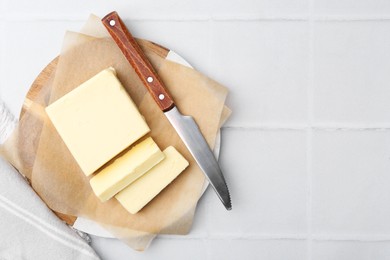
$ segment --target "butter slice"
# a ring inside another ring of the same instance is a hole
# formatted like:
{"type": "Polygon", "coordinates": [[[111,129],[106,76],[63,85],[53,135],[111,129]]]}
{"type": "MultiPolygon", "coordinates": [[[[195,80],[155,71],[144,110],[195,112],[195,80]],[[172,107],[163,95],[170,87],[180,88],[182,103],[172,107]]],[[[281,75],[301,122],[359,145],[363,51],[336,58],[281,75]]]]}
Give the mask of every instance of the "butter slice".
{"type": "Polygon", "coordinates": [[[150,131],[150,130],[134,103],[116,76],[115,70],[111,67],[102,71],[53,103],[46,108],[46,111],[56,129],[84,173],[89,176],[115,156],[150,131]]]}
{"type": "Polygon", "coordinates": [[[151,137],[150,137],[135,146],[98,172],[90,181],[91,186],[94,192],[99,198],[103,202],[108,200],[131,183],[133,182],[165,158],[165,156],[151,137]]]}
{"type": "Polygon", "coordinates": [[[115,198],[121,203],[124,208],[132,214],[135,214],[139,211],[157,195],[177,177],[189,164],[188,162],[174,147],[170,146],[163,151],[166,158],[154,167],[148,172],[116,195],[115,198]]]}

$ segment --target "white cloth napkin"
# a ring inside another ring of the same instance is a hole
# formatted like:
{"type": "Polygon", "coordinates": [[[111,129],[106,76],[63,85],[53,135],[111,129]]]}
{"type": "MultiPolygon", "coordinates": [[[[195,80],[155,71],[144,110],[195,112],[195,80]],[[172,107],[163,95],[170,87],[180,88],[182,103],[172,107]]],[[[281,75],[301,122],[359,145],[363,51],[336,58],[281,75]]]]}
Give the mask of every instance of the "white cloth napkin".
{"type": "MultiPolygon", "coordinates": [[[[0,157],[0,260],[17,259],[80,259],[100,259],[92,248],[79,235],[60,220],[47,207],[22,176],[6,161],[0,157]]],[[[0,144],[5,141],[7,137],[12,131],[17,122],[12,115],[10,115],[3,102],[0,99],[0,144]]]]}

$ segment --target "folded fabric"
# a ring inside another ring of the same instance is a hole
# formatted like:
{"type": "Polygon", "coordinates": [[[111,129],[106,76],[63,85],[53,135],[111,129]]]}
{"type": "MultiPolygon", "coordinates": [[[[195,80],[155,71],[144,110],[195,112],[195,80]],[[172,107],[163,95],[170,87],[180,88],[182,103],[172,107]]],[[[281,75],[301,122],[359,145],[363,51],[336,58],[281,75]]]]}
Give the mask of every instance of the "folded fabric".
{"type": "MultiPolygon", "coordinates": [[[[78,235],[64,223],[58,219],[33,190],[27,182],[7,161],[0,157],[0,259],[4,260],[15,259],[100,259],[87,242],[78,235]]],[[[3,103],[0,99],[0,144],[6,139],[8,134],[12,131],[15,120],[7,111],[3,103]]]]}
{"type": "Polygon", "coordinates": [[[0,98],[0,145],[3,144],[10,134],[11,134],[15,127],[17,122],[15,118],[10,112],[7,108],[3,101],[0,98]]]}

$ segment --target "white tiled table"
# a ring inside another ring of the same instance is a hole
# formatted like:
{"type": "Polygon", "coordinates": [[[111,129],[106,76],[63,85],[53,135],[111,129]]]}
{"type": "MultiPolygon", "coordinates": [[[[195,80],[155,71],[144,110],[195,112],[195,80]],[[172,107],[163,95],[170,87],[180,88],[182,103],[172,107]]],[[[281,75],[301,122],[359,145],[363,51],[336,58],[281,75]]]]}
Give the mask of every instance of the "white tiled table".
{"type": "Polygon", "coordinates": [[[183,259],[355,259],[390,259],[390,0],[200,0],[177,1],[127,0],[106,1],[102,0],[68,1],[30,0],[0,0],[0,95],[16,115],[19,111],[25,94],[36,75],[59,51],[65,30],[78,30],[91,12],[102,16],[112,10],[117,10],[136,36],[153,40],[171,48],[188,60],[197,69],[229,87],[231,92],[228,102],[235,113],[222,132],[221,164],[233,195],[233,212],[226,212],[210,189],[200,201],[193,229],[188,236],[164,236],[155,240],[146,253],[135,252],[115,240],[93,238],[93,245],[104,259],[183,259]]]}

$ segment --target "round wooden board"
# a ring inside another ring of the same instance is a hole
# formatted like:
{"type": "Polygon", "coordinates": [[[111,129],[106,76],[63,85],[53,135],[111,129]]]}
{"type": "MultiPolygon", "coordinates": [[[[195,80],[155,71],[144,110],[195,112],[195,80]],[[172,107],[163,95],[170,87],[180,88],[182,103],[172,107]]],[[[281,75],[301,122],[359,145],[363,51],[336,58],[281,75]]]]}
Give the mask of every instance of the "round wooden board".
{"type": "MultiPolygon", "coordinates": [[[[58,56],[50,62],[40,73],[34,81],[31,86],[27,94],[21,110],[20,117],[21,119],[26,110],[32,106],[31,105],[41,90],[49,81],[52,74],[55,70],[59,60],[59,56],[58,56]]],[[[170,51],[170,50],[162,46],[152,42],[146,40],[140,39],[136,39],[140,45],[142,49],[154,52],[156,54],[165,59],[170,51]]],[[[72,226],[78,217],[62,214],[63,213],[54,212],[57,216],[68,224],[72,226]]]]}

